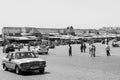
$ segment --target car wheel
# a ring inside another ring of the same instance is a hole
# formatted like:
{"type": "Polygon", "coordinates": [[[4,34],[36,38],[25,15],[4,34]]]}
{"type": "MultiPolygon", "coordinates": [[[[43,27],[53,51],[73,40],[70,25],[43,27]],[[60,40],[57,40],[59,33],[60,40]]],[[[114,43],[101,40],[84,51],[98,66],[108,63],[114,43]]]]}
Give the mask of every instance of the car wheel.
{"type": "Polygon", "coordinates": [[[21,70],[20,69],[18,66],[16,66],[15,71],[16,74],[21,74],[21,70]]]}
{"type": "Polygon", "coordinates": [[[42,53],[38,52],[39,55],[42,53]]]}
{"type": "Polygon", "coordinates": [[[45,53],[48,54],[48,52],[45,53]]]}
{"type": "Polygon", "coordinates": [[[6,72],[8,69],[5,64],[3,64],[3,68],[6,72]]]}
{"type": "Polygon", "coordinates": [[[43,74],[45,70],[46,69],[42,69],[38,71],[40,72],[39,73],[43,74]]]}

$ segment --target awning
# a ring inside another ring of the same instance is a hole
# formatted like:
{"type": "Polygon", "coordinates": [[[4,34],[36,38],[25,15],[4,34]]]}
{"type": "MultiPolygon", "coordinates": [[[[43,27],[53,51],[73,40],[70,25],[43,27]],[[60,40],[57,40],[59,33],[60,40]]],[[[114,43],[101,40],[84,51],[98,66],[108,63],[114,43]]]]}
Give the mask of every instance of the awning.
{"type": "Polygon", "coordinates": [[[17,37],[13,39],[17,40],[29,40],[29,38],[25,37],[17,37]]]}
{"type": "Polygon", "coordinates": [[[37,38],[38,37],[30,36],[24,36],[20,37],[12,36],[7,36],[6,39],[13,40],[36,40],[37,38]]]}

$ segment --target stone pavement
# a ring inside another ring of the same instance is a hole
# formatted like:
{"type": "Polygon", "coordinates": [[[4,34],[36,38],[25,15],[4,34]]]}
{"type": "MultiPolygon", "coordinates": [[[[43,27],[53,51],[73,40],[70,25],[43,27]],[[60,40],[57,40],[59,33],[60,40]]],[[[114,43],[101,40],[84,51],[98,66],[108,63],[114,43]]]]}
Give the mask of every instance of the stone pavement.
{"type": "MultiPolygon", "coordinates": [[[[41,58],[45,59],[47,62],[47,66],[45,72],[45,74],[30,73],[26,73],[22,75],[18,75],[13,72],[3,71],[2,66],[0,66],[0,80],[35,80],[67,80],[65,79],[74,80],[120,80],[120,63],[119,65],[120,58],[120,54],[119,56],[120,49],[118,48],[112,48],[111,46],[111,55],[113,56],[108,57],[106,56],[105,49],[105,45],[103,45],[98,43],[94,45],[96,45],[97,49],[96,53],[97,57],[90,57],[89,53],[88,52],[88,46],[86,53],[81,53],[80,50],[80,45],[72,45],[72,48],[73,56],[68,56],[68,46],[56,46],[56,48],[54,49],[50,49],[48,55],[37,55],[41,58]]],[[[0,58],[1,58],[6,55],[3,53],[2,52],[0,48],[0,58]]],[[[26,48],[22,49],[25,50],[26,50],[26,48]]]]}

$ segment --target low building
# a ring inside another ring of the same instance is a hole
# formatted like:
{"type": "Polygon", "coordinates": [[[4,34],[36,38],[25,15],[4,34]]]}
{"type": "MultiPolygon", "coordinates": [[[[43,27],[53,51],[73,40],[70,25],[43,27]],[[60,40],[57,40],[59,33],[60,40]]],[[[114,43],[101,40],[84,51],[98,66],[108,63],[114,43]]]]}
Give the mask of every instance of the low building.
{"type": "MultiPolygon", "coordinates": [[[[39,33],[44,34],[51,34],[49,33],[56,34],[60,34],[65,33],[63,32],[67,29],[65,28],[42,28],[28,27],[3,27],[2,32],[2,37],[4,41],[6,35],[7,36],[19,36],[30,35],[33,34],[31,35],[37,34],[41,34],[39,33]]],[[[82,34],[89,32],[90,31],[94,33],[95,31],[95,29],[74,29],[75,34],[79,34],[77,35],[82,34]]]]}

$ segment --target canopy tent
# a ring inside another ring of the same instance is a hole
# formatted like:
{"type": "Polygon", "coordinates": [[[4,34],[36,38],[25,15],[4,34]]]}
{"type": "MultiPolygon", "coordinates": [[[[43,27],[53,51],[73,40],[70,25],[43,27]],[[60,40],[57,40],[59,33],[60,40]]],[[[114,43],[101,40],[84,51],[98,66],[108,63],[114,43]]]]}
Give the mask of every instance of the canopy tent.
{"type": "Polygon", "coordinates": [[[29,40],[29,38],[25,37],[16,37],[13,39],[18,40],[29,40]]]}
{"type": "Polygon", "coordinates": [[[26,36],[33,35],[31,33],[21,33],[22,36],[26,36]]]}
{"type": "Polygon", "coordinates": [[[54,36],[50,36],[47,38],[52,39],[60,39],[60,37],[54,36]]]}
{"type": "Polygon", "coordinates": [[[7,36],[6,39],[11,40],[36,40],[38,38],[34,36],[24,36],[20,37],[12,36],[7,36]]]}
{"type": "Polygon", "coordinates": [[[60,39],[71,39],[72,37],[72,35],[62,35],[61,34],[60,39]]]}

